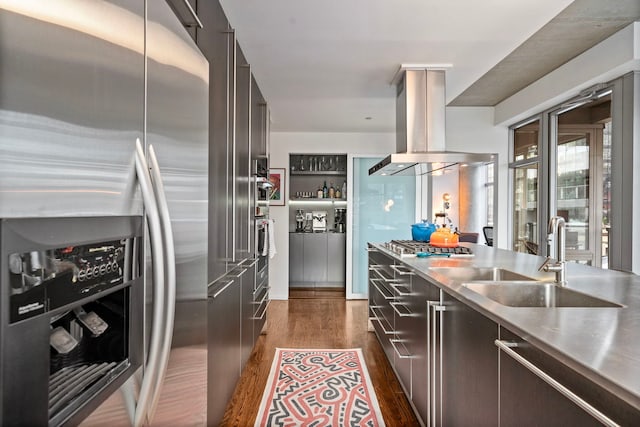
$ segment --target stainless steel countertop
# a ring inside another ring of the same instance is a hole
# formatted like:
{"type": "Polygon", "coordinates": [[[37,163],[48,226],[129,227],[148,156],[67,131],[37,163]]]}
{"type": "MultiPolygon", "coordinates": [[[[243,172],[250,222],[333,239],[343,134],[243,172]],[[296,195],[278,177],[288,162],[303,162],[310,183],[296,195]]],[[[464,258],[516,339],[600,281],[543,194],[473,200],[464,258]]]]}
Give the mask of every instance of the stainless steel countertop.
{"type": "Polygon", "coordinates": [[[464,287],[461,283],[429,270],[430,267],[463,266],[504,268],[536,279],[553,282],[555,278],[553,273],[538,272],[538,268],[545,258],[480,245],[463,243],[474,251],[475,256],[471,258],[406,258],[389,251],[380,244],[372,244],[376,249],[414,269],[417,274],[435,283],[452,296],[522,337],[529,342],[613,393],[640,410],[640,275],[600,269],[572,263],[567,264],[568,288],[624,305],[624,308],[587,308],[575,307],[553,308],[529,308],[504,306],[464,287]]]}

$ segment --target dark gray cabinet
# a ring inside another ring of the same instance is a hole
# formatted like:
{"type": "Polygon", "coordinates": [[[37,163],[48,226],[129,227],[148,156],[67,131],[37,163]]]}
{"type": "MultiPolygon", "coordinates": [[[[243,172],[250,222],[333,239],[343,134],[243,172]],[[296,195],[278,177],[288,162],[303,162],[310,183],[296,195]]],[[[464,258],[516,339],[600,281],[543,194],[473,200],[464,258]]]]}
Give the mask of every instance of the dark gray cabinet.
{"type": "Polygon", "coordinates": [[[199,4],[198,13],[205,26],[198,30],[198,46],[209,61],[210,82],[209,89],[209,195],[208,242],[208,282],[210,283],[219,278],[232,268],[232,262],[234,258],[233,225],[233,188],[235,181],[233,159],[233,149],[234,115],[232,109],[235,102],[235,34],[229,25],[223,10],[218,1],[206,1],[199,4]]]}
{"type": "Polygon", "coordinates": [[[289,281],[292,286],[302,286],[301,284],[305,282],[304,269],[304,259],[303,255],[304,241],[304,234],[300,233],[289,233],[289,281]]]}
{"type": "Polygon", "coordinates": [[[408,351],[412,356],[411,387],[411,399],[420,419],[428,425],[432,373],[433,369],[431,362],[434,348],[432,336],[433,330],[431,318],[435,305],[439,304],[440,296],[439,288],[421,277],[414,275],[412,278],[411,297],[407,299],[407,307],[412,314],[411,321],[411,326],[406,337],[406,346],[408,351]]]}
{"type": "Polygon", "coordinates": [[[241,372],[251,353],[254,343],[254,330],[253,326],[254,310],[254,294],[256,279],[256,269],[257,259],[245,261],[246,267],[244,268],[245,272],[241,278],[241,297],[240,316],[241,320],[240,343],[241,352],[239,373],[241,372]]]}
{"type": "Polygon", "coordinates": [[[394,273],[391,267],[394,261],[382,253],[374,250],[369,251],[368,273],[369,291],[369,319],[373,325],[374,331],[391,365],[393,366],[394,358],[394,348],[390,340],[394,339],[395,327],[394,311],[391,306],[391,302],[395,301],[395,292],[391,285],[394,277],[394,273]]]}
{"type": "Polygon", "coordinates": [[[304,235],[303,255],[304,281],[316,284],[327,282],[327,233],[309,233],[304,235]]]}
{"type": "Polygon", "coordinates": [[[328,284],[335,284],[335,286],[344,286],[346,279],[346,233],[327,233],[327,280],[328,284]]]}
{"type": "Polygon", "coordinates": [[[289,282],[291,287],[344,287],[346,278],[346,235],[342,233],[289,233],[289,282]]]}
{"type": "Polygon", "coordinates": [[[236,81],[235,136],[233,140],[234,166],[234,174],[233,205],[235,221],[232,230],[234,236],[236,260],[240,261],[253,256],[251,252],[251,226],[253,215],[252,207],[250,171],[250,131],[251,121],[250,100],[251,74],[250,67],[240,47],[236,41],[236,81]]]}
{"type": "MultiPolygon", "coordinates": [[[[254,344],[258,337],[262,331],[266,321],[266,314],[269,302],[269,292],[270,288],[268,280],[268,263],[266,263],[259,269],[257,269],[256,273],[255,288],[253,292],[253,330],[254,344]]],[[[257,264],[258,267],[261,264],[257,264]]]]}
{"type": "Polygon", "coordinates": [[[437,413],[442,425],[461,425],[494,426],[498,425],[498,355],[493,341],[498,338],[498,325],[492,321],[445,292],[442,292],[441,330],[442,368],[440,375],[442,383],[441,408],[437,413]]]}
{"type": "MultiPolygon", "coordinates": [[[[252,162],[257,157],[266,158],[268,154],[268,108],[254,78],[219,2],[189,0],[203,24],[203,28],[195,30],[197,44],[209,62],[209,151],[208,280],[210,284],[208,358],[208,425],[216,425],[221,421],[226,404],[234,389],[242,369],[264,324],[268,302],[268,263],[251,265],[256,255],[255,215],[257,202],[252,162]]],[[[187,20],[190,16],[190,11],[174,9],[186,26],[191,25],[187,20]]],[[[184,9],[183,0],[169,0],[184,9]]]]}
{"type": "Polygon", "coordinates": [[[500,341],[509,348],[500,350],[499,357],[500,364],[499,411],[501,425],[536,426],[599,426],[605,423],[597,420],[593,413],[597,412],[609,420],[608,425],[638,425],[640,421],[640,413],[635,409],[610,392],[604,389],[521,338],[504,328],[500,328],[500,341]],[[552,387],[543,377],[556,382],[562,390],[552,387]],[[580,399],[588,409],[581,407],[576,403],[575,398],[580,399]],[[532,370],[526,366],[531,367],[539,373],[535,375],[532,370]]]}
{"type": "Polygon", "coordinates": [[[226,406],[234,391],[239,375],[239,361],[241,357],[240,340],[240,317],[238,309],[241,291],[241,278],[233,277],[229,274],[209,287],[208,322],[208,354],[207,385],[208,389],[207,418],[210,424],[216,424],[222,419],[226,406]]]}

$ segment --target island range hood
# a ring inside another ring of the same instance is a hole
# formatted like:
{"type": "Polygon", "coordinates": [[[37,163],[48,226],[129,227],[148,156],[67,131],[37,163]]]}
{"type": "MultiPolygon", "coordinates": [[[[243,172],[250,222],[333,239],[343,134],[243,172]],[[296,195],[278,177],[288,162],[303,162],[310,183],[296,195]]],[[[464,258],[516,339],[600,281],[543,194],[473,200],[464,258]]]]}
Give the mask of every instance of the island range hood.
{"type": "Polygon", "coordinates": [[[447,151],[445,147],[445,111],[446,107],[445,88],[445,71],[441,69],[434,69],[417,66],[402,65],[393,81],[397,84],[396,117],[396,153],[388,156],[369,169],[369,175],[424,175],[454,167],[495,162],[497,155],[489,153],[471,153],[447,151]]]}

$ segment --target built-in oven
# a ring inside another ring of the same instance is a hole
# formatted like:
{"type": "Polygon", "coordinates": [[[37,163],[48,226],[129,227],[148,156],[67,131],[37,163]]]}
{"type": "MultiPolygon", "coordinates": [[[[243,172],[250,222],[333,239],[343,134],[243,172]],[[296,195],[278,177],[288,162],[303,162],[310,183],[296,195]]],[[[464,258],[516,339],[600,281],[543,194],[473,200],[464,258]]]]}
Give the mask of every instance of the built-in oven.
{"type": "Polygon", "coordinates": [[[256,220],[256,257],[258,260],[257,264],[256,271],[260,271],[266,266],[268,258],[268,234],[268,220],[263,218],[256,220]]]}
{"type": "Polygon", "coordinates": [[[257,216],[264,216],[268,215],[268,208],[270,192],[272,185],[269,180],[268,167],[268,159],[264,157],[253,160],[253,171],[252,171],[256,184],[255,203],[257,216]]]}
{"type": "Polygon", "coordinates": [[[0,426],[52,426],[77,424],[126,381],[140,365],[143,357],[143,285],[139,265],[142,241],[142,217],[93,217],[89,218],[46,218],[2,219],[0,225],[0,426]]]}

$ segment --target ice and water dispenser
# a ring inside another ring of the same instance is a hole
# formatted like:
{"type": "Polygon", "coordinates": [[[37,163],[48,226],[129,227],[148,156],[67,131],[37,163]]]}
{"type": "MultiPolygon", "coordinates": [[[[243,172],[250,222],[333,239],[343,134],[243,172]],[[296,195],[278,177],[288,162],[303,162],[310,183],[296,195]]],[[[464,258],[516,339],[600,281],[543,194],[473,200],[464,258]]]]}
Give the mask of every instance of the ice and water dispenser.
{"type": "Polygon", "coordinates": [[[0,367],[0,425],[50,425],[75,424],[93,410],[126,380],[140,365],[142,359],[143,287],[141,275],[137,268],[142,240],[142,217],[92,217],[88,218],[47,218],[5,219],[0,222],[0,264],[1,268],[0,307],[0,367]]]}

